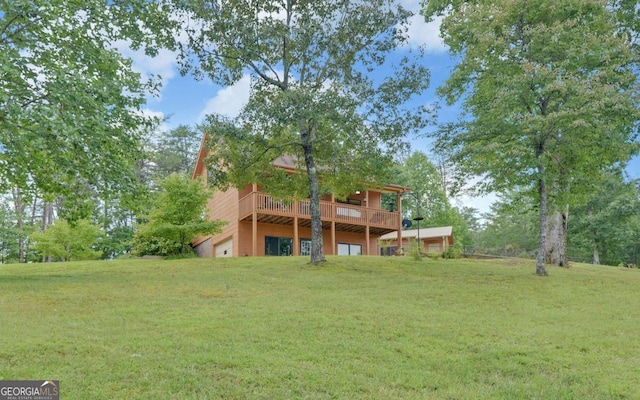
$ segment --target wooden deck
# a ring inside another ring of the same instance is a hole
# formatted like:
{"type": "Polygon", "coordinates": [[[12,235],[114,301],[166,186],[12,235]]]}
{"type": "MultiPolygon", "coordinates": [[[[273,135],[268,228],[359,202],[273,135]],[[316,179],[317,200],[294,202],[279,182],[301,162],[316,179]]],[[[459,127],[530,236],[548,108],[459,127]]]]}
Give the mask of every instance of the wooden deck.
{"type": "MultiPolygon", "coordinates": [[[[321,201],[320,207],[321,217],[324,228],[329,229],[332,223],[335,223],[335,229],[339,231],[365,232],[367,225],[371,234],[379,235],[397,230],[400,225],[400,213],[328,201],[321,201]]],[[[255,214],[258,222],[286,225],[293,225],[296,217],[300,226],[310,226],[310,206],[309,201],[297,201],[290,199],[276,199],[267,194],[259,192],[252,192],[239,201],[239,220],[252,220],[255,214]]]]}

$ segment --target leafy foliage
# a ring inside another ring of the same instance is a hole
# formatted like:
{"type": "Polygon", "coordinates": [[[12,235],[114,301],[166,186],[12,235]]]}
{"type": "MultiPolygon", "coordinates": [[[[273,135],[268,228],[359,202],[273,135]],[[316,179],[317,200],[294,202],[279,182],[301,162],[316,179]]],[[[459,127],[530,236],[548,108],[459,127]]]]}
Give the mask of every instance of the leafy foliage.
{"type": "Polygon", "coordinates": [[[607,176],[607,180],[592,195],[586,204],[575,208],[572,212],[573,217],[569,221],[569,229],[573,236],[569,246],[574,256],[598,264],[617,265],[621,263],[638,263],[638,239],[640,235],[640,202],[637,182],[625,182],[623,174],[619,171],[613,171],[607,176]]]}
{"type": "Polygon", "coordinates": [[[76,222],[72,225],[64,220],[58,220],[55,224],[50,226],[43,232],[37,232],[32,234],[30,238],[34,242],[33,249],[41,253],[43,257],[51,257],[55,260],[60,261],[73,261],[97,259],[101,256],[101,251],[96,250],[96,245],[103,234],[100,229],[86,220],[81,220],[76,222]]]}
{"type": "Polygon", "coordinates": [[[210,157],[209,171],[214,184],[243,186],[251,182],[259,183],[267,190],[277,195],[285,186],[289,195],[310,198],[312,229],[311,258],[313,263],[324,261],[319,204],[321,195],[328,192],[340,197],[370,183],[380,183],[380,173],[402,145],[405,135],[424,126],[427,110],[421,106],[408,106],[407,101],[427,87],[430,74],[412,53],[393,65],[386,57],[405,43],[408,20],[411,14],[391,0],[356,2],[345,0],[322,1],[304,0],[248,2],[241,0],[214,2],[187,0],[174,2],[176,13],[191,22],[186,31],[188,38],[181,46],[181,63],[184,70],[225,85],[236,83],[246,72],[252,76],[252,93],[249,102],[239,117],[232,120],[210,115],[208,128],[210,157]],[[274,162],[284,156],[288,157],[290,166],[297,169],[298,174],[288,174],[274,166],[274,162]],[[385,77],[376,73],[382,69],[393,70],[393,74],[385,77]]]}
{"type": "Polygon", "coordinates": [[[4,1],[0,3],[0,189],[6,189],[5,185],[16,185],[25,190],[31,186],[47,194],[67,193],[75,181],[80,180],[98,188],[102,192],[135,193],[134,161],[139,157],[141,131],[152,124],[152,120],[139,112],[146,95],[156,90],[154,82],[141,82],[140,75],[132,70],[130,60],[124,58],[114,47],[117,41],[130,43],[133,48],[144,46],[152,53],[159,44],[165,19],[158,5],[144,0],[93,1],[65,0],[32,0],[28,1],[4,1]]]}
{"type": "MultiPolygon", "coordinates": [[[[444,178],[441,172],[425,153],[417,151],[406,158],[403,163],[396,166],[395,183],[412,188],[412,193],[405,195],[402,199],[402,208],[404,217],[409,219],[419,216],[425,218],[421,223],[421,228],[445,226],[452,226],[457,249],[472,246],[473,238],[466,221],[458,209],[452,205],[445,190],[444,178]]],[[[476,210],[466,210],[470,219],[476,210]]],[[[415,229],[416,225],[410,228],[415,229]]]]}
{"type": "Polygon", "coordinates": [[[637,106],[640,92],[637,77],[638,55],[624,31],[619,30],[616,15],[603,0],[465,1],[430,0],[423,11],[428,18],[448,12],[441,27],[445,40],[454,53],[463,57],[439,93],[450,103],[461,99],[469,118],[444,128],[439,132],[437,145],[459,165],[462,177],[482,176],[478,188],[486,191],[531,188],[540,213],[537,273],[544,275],[547,213],[567,204],[580,204],[599,182],[605,168],[618,163],[624,163],[639,149],[636,140],[640,110],[637,106]]]}
{"type": "Polygon", "coordinates": [[[202,137],[202,133],[192,127],[184,125],[181,125],[176,128],[162,134],[156,146],[154,146],[152,159],[155,164],[155,174],[158,178],[163,179],[172,173],[189,174],[193,172],[195,162],[202,137]]]}
{"type": "Polygon", "coordinates": [[[136,233],[134,246],[138,255],[150,254],[163,255],[186,253],[191,251],[189,244],[193,238],[199,235],[211,234],[220,230],[221,222],[209,221],[206,214],[206,207],[211,194],[199,179],[193,180],[184,174],[170,174],[160,185],[162,190],[156,197],[155,203],[148,216],[149,222],[140,226],[136,233]]]}
{"type": "Polygon", "coordinates": [[[532,199],[525,193],[515,190],[504,194],[491,206],[491,211],[484,216],[486,222],[482,230],[477,236],[476,244],[482,254],[491,254],[503,256],[518,257],[522,256],[529,257],[534,255],[537,247],[537,236],[536,211],[532,199]]]}
{"type": "Polygon", "coordinates": [[[102,250],[102,257],[106,259],[112,259],[129,254],[131,251],[134,232],[133,228],[129,226],[115,226],[108,231],[99,243],[102,250]]]}
{"type": "Polygon", "coordinates": [[[0,264],[14,262],[18,260],[18,233],[15,224],[15,217],[10,209],[3,200],[0,204],[0,264]]]}

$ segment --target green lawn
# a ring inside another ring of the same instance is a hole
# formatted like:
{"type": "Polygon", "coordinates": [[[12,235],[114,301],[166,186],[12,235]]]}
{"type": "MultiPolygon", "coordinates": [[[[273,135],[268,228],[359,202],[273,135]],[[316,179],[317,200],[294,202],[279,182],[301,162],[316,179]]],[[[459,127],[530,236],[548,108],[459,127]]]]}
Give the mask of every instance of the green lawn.
{"type": "Polygon", "coordinates": [[[332,258],[323,267],[309,267],[307,257],[196,259],[173,261],[131,260],[127,261],[14,265],[0,266],[0,380],[35,379],[60,379],[61,399],[609,399],[640,399],[640,270],[575,265],[569,270],[549,267],[550,277],[536,277],[532,261],[425,260],[418,262],[404,258],[356,257],[332,258]]]}

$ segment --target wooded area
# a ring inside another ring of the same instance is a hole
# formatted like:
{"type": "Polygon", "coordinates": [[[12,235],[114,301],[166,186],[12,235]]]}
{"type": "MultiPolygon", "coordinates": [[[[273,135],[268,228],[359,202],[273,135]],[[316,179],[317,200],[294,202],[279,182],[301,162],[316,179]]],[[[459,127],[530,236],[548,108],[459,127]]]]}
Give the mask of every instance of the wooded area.
{"type": "MultiPolygon", "coordinates": [[[[142,240],[145,223],[162,220],[160,194],[190,186],[172,174],[191,175],[201,139],[207,132],[211,181],[219,187],[257,181],[271,192],[312,199],[312,262],[323,262],[321,224],[313,205],[325,192],[340,196],[363,184],[394,183],[412,188],[413,193],[402,200],[406,218],[425,217],[423,227],[452,225],[459,252],[537,258],[537,274],[546,275],[546,263],[564,266],[575,260],[612,265],[638,265],[640,255],[639,182],[627,178],[625,164],[639,152],[640,90],[640,10],[634,0],[426,1],[422,13],[427,20],[442,16],[441,35],[459,62],[438,93],[445,102],[463,105],[458,122],[437,125],[431,154],[410,150],[406,142],[417,134],[427,142],[426,125],[437,123],[433,109],[411,101],[430,85],[429,60],[422,49],[405,49],[410,12],[393,0],[359,3],[346,0],[226,1],[125,0],[88,2],[31,0],[2,2],[0,12],[0,263],[126,257],[136,245],[141,253],[185,253],[186,236],[179,236],[170,244],[142,240]],[[156,93],[162,77],[145,77],[133,70],[132,62],[112,47],[117,40],[152,56],[162,49],[172,49],[183,74],[229,86],[248,73],[252,78],[250,97],[237,119],[211,114],[204,124],[162,130],[160,122],[141,111],[148,97],[156,93]],[[469,186],[481,193],[496,193],[502,197],[485,215],[455,200],[469,186]],[[270,166],[283,153],[295,157],[302,174],[286,177],[270,166]]],[[[193,188],[194,207],[205,207],[193,188]]],[[[190,222],[204,223],[195,212],[190,222]]]]}

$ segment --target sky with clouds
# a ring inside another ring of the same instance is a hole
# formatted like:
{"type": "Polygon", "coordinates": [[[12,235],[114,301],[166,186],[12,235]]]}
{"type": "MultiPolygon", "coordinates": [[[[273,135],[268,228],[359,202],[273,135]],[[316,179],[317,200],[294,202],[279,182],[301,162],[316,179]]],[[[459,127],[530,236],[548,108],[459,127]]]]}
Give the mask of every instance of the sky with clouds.
{"type": "MultiPolygon", "coordinates": [[[[202,121],[206,115],[213,112],[230,116],[236,115],[249,98],[250,76],[245,76],[231,87],[220,87],[206,80],[196,81],[190,76],[180,76],[176,64],[177,53],[162,49],[155,58],[147,57],[143,52],[130,50],[125,42],[116,43],[116,48],[133,61],[133,68],[144,77],[161,76],[162,87],[158,96],[150,98],[147,105],[149,112],[155,115],[161,113],[168,117],[166,125],[169,129],[181,124],[193,125],[202,121]]],[[[432,90],[425,95],[432,99],[428,102],[435,102],[435,87],[445,79],[454,64],[447,52],[447,48],[439,37],[439,20],[429,23],[424,22],[424,17],[418,14],[412,16],[409,32],[409,46],[424,46],[427,50],[427,58],[425,62],[432,71],[432,90]]],[[[419,8],[419,0],[400,0],[404,6],[416,12],[419,8]]]]}
{"type": "MultiPolygon", "coordinates": [[[[230,87],[221,87],[206,80],[196,81],[192,76],[181,76],[176,65],[177,53],[167,50],[161,50],[157,56],[152,58],[139,51],[133,51],[124,43],[117,43],[116,48],[133,61],[133,68],[144,77],[160,76],[161,88],[157,96],[149,98],[145,112],[150,115],[164,117],[166,121],[161,129],[171,129],[181,125],[195,125],[203,121],[205,116],[213,112],[234,117],[248,100],[250,83],[249,76],[245,76],[230,87]]],[[[457,117],[460,110],[456,107],[448,107],[438,101],[435,91],[448,77],[456,62],[450,55],[439,34],[440,18],[426,24],[422,16],[416,13],[411,19],[409,31],[409,46],[424,46],[426,50],[424,62],[431,72],[431,84],[420,100],[428,104],[440,103],[438,114],[438,122],[454,121],[457,117]]],[[[491,195],[477,198],[462,196],[456,200],[457,205],[473,206],[483,212],[489,211],[489,206],[497,197],[491,195]]],[[[413,149],[429,152],[431,142],[425,138],[410,138],[413,149]]],[[[421,0],[401,0],[402,4],[409,9],[415,11],[419,10],[421,0]]],[[[640,161],[635,159],[629,171],[633,178],[640,176],[640,161]]]]}

